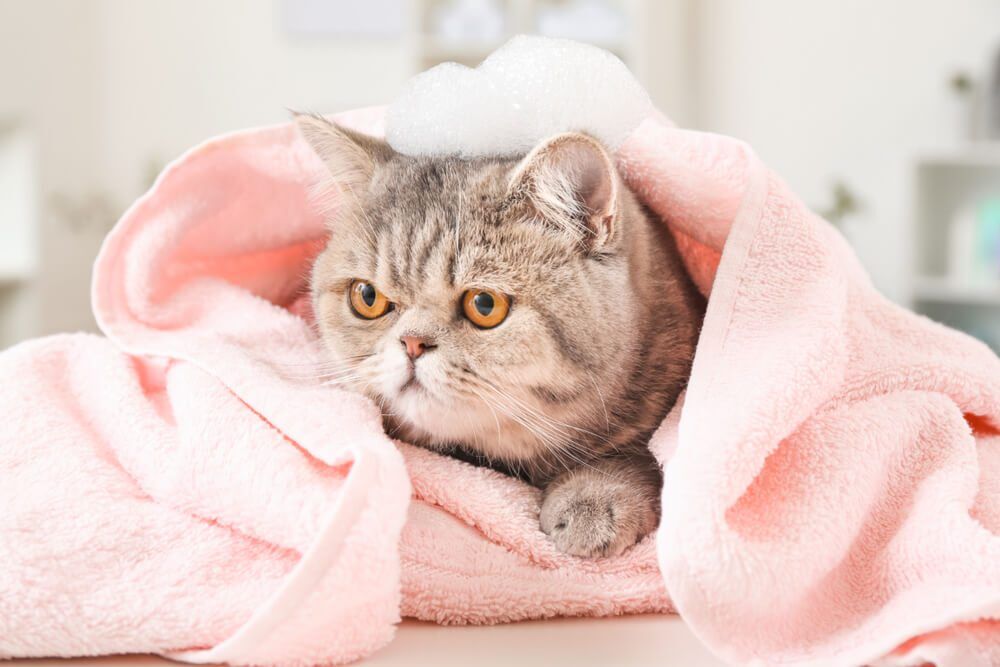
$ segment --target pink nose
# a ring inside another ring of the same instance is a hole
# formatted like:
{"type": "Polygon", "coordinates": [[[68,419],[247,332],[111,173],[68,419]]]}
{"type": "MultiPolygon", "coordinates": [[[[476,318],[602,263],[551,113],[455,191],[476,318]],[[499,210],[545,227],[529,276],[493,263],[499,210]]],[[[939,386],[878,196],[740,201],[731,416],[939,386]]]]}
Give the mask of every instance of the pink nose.
{"type": "Polygon", "coordinates": [[[421,356],[424,352],[437,346],[431,344],[425,337],[405,335],[400,337],[401,342],[405,348],[408,356],[412,361],[421,356]]]}

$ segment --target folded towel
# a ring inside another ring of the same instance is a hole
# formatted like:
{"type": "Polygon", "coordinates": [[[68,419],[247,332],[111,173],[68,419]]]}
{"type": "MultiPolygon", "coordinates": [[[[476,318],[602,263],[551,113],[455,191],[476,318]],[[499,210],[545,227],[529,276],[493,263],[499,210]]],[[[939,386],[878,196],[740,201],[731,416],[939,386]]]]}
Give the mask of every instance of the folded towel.
{"type": "Polygon", "coordinates": [[[690,239],[697,279],[712,291],[680,422],[676,448],[665,470],[662,519],[657,538],[660,567],[677,610],[704,642],[725,659],[740,664],[857,665],[891,655],[885,664],[1000,665],[1000,539],[1000,361],[983,343],[888,303],[873,288],[849,247],[833,228],[808,211],[779,178],[728,139],[710,141],[714,149],[676,137],[688,134],[647,123],[622,147],[628,176],[653,210],[690,239]],[[738,201],[721,193],[743,191],[738,201]]]}
{"type": "MultiPolygon", "coordinates": [[[[30,341],[0,356],[0,658],[156,651],[184,661],[283,664],[347,662],[388,643],[400,615],[451,623],[488,623],[563,615],[600,615],[669,610],[672,602],[710,648],[731,661],[815,665],[886,661],[991,664],[1000,640],[1000,608],[1000,362],[980,343],[894,307],[874,292],[842,238],[805,208],[739,141],[674,128],[652,117],[619,150],[620,167],[632,186],[675,233],[692,275],[711,299],[688,393],[654,437],[650,447],[665,464],[664,517],[658,533],[617,558],[589,561],[558,554],[537,527],[539,491],[501,475],[388,439],[369,400],[324,386],[308,372],[323,356],[310,324],[304,277],[327,232],[307,193],[325,170],[289,124],[210,140],[176,161],[108,236],[94,271],[93,307],[106,338],[78,335],[30,341]]],[[[373,134],[382,131],[379,109],[338,116],[339,122],[373,134]]]]}

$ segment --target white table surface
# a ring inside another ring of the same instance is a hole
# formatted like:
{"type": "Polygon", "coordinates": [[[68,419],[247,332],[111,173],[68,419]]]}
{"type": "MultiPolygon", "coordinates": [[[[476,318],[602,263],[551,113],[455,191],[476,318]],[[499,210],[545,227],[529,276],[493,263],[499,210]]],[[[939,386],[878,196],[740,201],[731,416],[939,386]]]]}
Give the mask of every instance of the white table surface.
{"type": "MultiPolygon", "coordinates": [[[[567,666],[580,667],[640,667],[651,666],[714,667],[726,664],[704,649],[677,616],[646,615],[606,619],[560,619],[484,627],[448,627],[408,620],[402,623],[393,642],[370,658],[357,664],[366,667],[469,667],[501,667],[567,666]]],[[[118,656],[72,660],[17,660],[1,663],[6,667],[69,667],[74,665],[123,667],[127,666],[160,667],[172,663],[151,656],[118,656]]]]}

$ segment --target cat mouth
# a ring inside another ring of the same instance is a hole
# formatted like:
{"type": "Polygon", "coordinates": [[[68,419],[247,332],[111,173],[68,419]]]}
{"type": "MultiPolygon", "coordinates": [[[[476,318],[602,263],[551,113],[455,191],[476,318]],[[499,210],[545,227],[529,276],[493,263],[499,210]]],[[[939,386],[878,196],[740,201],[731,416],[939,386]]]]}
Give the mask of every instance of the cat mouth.
{"type": "Polygon", "coordinates": [[[414,372],[412,373],[407,381],[399,388],[399,394],[402,394],[408,391],[426,391],[425,387],[421,383],[414,372]]]}

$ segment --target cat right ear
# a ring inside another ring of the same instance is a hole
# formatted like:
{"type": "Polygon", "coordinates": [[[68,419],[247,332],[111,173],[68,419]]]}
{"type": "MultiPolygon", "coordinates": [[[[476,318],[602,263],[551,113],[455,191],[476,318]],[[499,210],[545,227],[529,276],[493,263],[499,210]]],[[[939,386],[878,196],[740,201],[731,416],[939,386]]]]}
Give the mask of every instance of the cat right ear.
{"type": "Polygon", "coordinates": [[[318,115],[295,113],[294,120],[300,133],[326,165],[336,186],[355,194],[367,188],[377,166],[392,157],[393,151],[386,141],[338,125],[318,115]]]}
{"type": "Polygon", "coordinates": [[[510,191],[524,197],[538,217],[581,238],[583,246],[590,252],[599,251],[615,243],[621,236],[618,227],[618,179],[610,156],[597,140],[585,134],[571,132],[554,136],[533,149],[514,170],[511,178],[510,191]]]}

